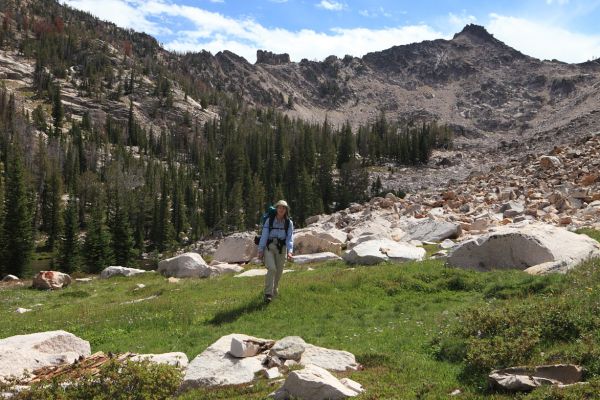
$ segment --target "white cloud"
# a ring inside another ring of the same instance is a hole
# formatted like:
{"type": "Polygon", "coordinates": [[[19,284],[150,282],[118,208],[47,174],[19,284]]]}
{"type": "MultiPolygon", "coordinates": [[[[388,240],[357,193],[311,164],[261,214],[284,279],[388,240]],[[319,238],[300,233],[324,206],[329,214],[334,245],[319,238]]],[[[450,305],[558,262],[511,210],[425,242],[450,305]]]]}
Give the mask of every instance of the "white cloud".
{"type": "Polygon", "coordinates": [[[234,19],[215,12],[207,11],[197,7],[179,5],[161,0],[105,0],[101,5],[94,0],[64,0],[73,7],[84,9],[104,19],[113,21],[119,25],[156,34],[161,28],[148,19],[154,17],[184,18],[194,26],[193,30],[175,32],[176,38],[164,44],[169,49],[181,52],[207,50],[213,53],[227,49],[254,63],[257,49],[264,49],[279,53],[289,53],[292,61],[299,61],[303,58],[311,59],[323,59],[331,54],[341,57],[347,54],[359,57],[369,52],[386,49],[392,46],[440,38],[443,34],[424,24],[377,29],[356,28],[348,29],[335,28],[323,33],[308,29],[293,31],[281,28],[267,28],[252,19],[234,19]],[[106,1],[110,4],[112,8],[106,6],[106,1]],[[118,8],[118,13],[111,11],[118,8]],[[110,12],[105,11],[110,8],[110,12]]]}
{"type": "Polygon", "coordinates": [[[340,11],[346,8],[346,6],[342,3],[332,0],[321,0],[321,2],[316,5],[317,7],[332,11],[340,11]]]}
{"type": "Polygon", "coordinates": [[[383,7],[380,7],[376,10],[369,10],[367,9],[359,10],[358,13],[363,16],[369,18],[376,18],[380,16],[386,17],[387,18],[391,18],[393,15],[385,10],[383,7]]]}
{"type": "Polygon", "coordinates": [[[546,3],[549,5],[556,4],[561,5],[565,5],[569,3],[569,0],[546,0],[546,3]]]}
{"type": "MultiPolygon", "coordinates": [[[[382,50],[393,46],[441,38],[448,38],[463,27],[466,23],[475,22],[475,17],[466,13],[448,15],[445,23],[449,26],[447,32],[440,32],[425,23],[376,29],[358,28],[337,28],[322,32],[306,29],[294,31],[281,28],[267,28],[251,18],[235,19],[216,12],[211,12],[198,7],[175,4],[169,0],[105,0],[101,2],[94,0],[63,0],[66,4],[88,11],[100,18],[114,22],[118,25],[155,35],[169,35],[164,47],[180,52],[206,50],[214,53],[224,50],[230,50],[251,62],[255,60],[257,48],[279,53],[288,52],[292,60],[311,59],[323,59],[331,54],[341,57],[347,54],[359,57],[369,52],[382,50]],[[188,30],[174,32],[170,30],[175,24],[169,24],[169,19],[187,21],[188,30]]],[[[600,57],[600,35],[589,35],[573,32],[562,27],[555,21],[539,21],[490,13],[486,28],[500,40],[526,54],[543,59],[557,59],[568,62],[581,62],[600,57]]],[[[374,9],[367,12],[383,15],[383,10],[374,9]]]]}
{"type": "Polygon", "coordinates": [[[141,4],[141,0],[105,0],[101,2],[94,0],[64,0],[63,2],[68,5],[75,8],[87,11],[103,20],[110,21],[121,27],[131,28],[138,31],[145,32],[152,35],[169,34],[170,30],[155,23],[147,19],[147,15],[140,9],[141,4]]]}
{"type": "Polygon", "coordinates": [[[488,29],[498,39],[528,55],[542,59],[558,59],[562,61],[576,63],[583,62],[600,57],[600,35],[589,35],[573,32],[549,22],[536,21],[516,17],[491,14],[488,29]]]}
{"type": "Polygon", "coordinates": [[[458,31],[462,29],[465,25],[473,23],[477,21],[476,17],[472,15],[468,15],[464,9],[460,15],[452,13],[449,13],[448,18],[448,22],[451,30],[458,31]]]}

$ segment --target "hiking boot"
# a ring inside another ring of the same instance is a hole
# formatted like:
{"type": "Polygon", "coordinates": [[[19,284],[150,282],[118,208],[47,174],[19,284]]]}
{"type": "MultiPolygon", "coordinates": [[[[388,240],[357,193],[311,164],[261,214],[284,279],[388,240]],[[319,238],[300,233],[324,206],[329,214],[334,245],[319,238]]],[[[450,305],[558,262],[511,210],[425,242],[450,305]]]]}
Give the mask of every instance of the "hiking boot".
{"type": "Polygon", "coordinates": [[[264,302],[267,304],[271,302],[272,300],[272,296],[267,294],[264,297],[264,302]]]}

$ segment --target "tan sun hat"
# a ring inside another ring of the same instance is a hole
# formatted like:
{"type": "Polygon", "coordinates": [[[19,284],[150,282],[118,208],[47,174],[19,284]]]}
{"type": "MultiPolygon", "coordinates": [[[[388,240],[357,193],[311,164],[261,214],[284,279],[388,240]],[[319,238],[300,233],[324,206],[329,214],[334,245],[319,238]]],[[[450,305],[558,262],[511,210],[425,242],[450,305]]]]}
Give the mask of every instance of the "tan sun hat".
{"type": "Polygon", "coordinates": [[[289,213],[290,208],[288,204],[285,200],[280,200],[274,205],[276,209],[279,206],[283,206],[287,208],[287,209],[289,213]]]}

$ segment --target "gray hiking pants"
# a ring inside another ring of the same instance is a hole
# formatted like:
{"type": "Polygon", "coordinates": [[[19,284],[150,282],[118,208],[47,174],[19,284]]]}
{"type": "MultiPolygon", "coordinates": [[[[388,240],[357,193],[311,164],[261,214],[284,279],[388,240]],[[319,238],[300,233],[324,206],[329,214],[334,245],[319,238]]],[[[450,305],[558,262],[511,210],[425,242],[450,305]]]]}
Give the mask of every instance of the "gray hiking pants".
{"type": "Polygon", "coordinates": [[[277,296],[278,292],[278,284],[283,272],[283,270],[287,255],[287,250],[284,245],[280,253],[275,242],[268,245],[264,253],[264,262],[267,269],[267,274],[265,278],[265,284],[264,295],[277,296]]]}

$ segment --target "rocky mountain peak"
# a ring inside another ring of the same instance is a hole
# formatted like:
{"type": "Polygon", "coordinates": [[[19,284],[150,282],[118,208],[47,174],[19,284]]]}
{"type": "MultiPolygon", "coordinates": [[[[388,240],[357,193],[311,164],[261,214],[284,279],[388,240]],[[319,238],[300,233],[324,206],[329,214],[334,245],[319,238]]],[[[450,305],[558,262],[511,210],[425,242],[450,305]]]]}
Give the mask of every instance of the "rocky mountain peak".
{"type": "Polygon", "coordinates": [[[288,53],[278,54],[268,51],[261,50],[257,50],[257,59],[256,64],[280,65],[282,65],[290,63],[290,57],[288,53]]]}
{"type": "Polygon", "coordinates": [[[473,38],[481,41],[495,43],[500,42],[482,26],[474,24],[467,24],[462,30],[462,31],[454,35],[453,40],[462,37],[473,38]]]}

